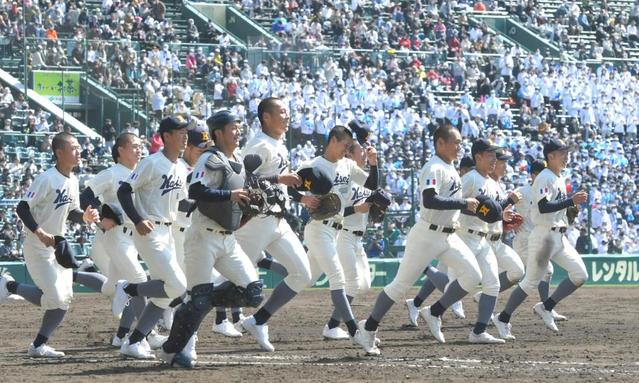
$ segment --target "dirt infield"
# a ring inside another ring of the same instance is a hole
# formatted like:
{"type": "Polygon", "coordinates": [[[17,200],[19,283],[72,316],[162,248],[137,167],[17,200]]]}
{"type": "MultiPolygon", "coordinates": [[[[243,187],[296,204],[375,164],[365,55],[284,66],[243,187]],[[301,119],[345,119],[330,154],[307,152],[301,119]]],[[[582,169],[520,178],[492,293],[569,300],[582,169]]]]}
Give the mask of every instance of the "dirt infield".
{"type": "MultiPolygon", "coordinates": [[[[639,364],[636,353],[639,342],[639,288],[587,288],[582,289],[557,308],[571,320],[558,323],[561,333],[554,334],[544,328],[541,320],[532,313],[533,300],[527,301],[513,320],[513,332],[518,340],[502,345],[471,345],[466,342],[477,307],[470,299],[464,300],[467,320],[452,319],[449,313],[445,314],[444,330],[448,343],[441,345],[424,333],[425,323],[418,329],[406,327],[406,311],[403,304],[394,307],[380,328],[382,357],[366,357],[349,341],[327,342],[320,336],[325,317],[330,314],[328,290],[306,291],[272,319],[270,326],[271,340],[276,348],[276,353],[260,352],[254,340],[248,335],[235,341],[210,332],[213,315],[206,319],[199,333],[198,367],[192,370],[169,369],[154,361],[124,360],[107,344],[117,323],[111,316],[107,300],[94,294],[78,295],[72,309],[50,344],[68,354],[62,361],[29,359],[26,355],[26,347],[33,337],[41,318],[41,310],[26,303],[0,305],[0,374],[2,382],[54,382],[97,381],[138,382],[282,382],[314,381],[321,382],[380,381],[495,382],[552,381],[556,382],[639,381],[639,364]]],[[[367,315],[379,290],[375,290],[355,303],[354,309],[357,319],[367,315]]],[[[488,330],[496,335],[493,327],[488,330]]]]}

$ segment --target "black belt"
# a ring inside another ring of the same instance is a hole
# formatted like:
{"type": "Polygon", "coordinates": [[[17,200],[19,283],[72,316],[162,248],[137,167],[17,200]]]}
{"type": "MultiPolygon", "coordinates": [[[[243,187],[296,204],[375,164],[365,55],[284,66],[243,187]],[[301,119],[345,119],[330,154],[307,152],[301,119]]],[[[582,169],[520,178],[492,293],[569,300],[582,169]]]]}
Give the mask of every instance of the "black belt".
{"type": "Polygon", "coordinates": [[[285,213],[280,211],[281,212],[270,211],[268,211],[264,214],[268,216],[273,216],[279,219],[281,219],[285,217],[285,213]]]}
{"type": "Polygon", "coordinates": [[[479,236],[483,238],[487,237],[488,235],[488,233],[483,232],[475,230],[469,229],[468,228],[468,233],[474,234],[479,236]]]}
{"type": "Polygon", "coordinates": [[[339,223],[335,222],[331,222],[330,220],[325,220],[321,222],[324,224],[337,230],[341,230],[343,229],[343,225],[339,223]]]}
{"type": "Polygon", "coordinates": [[[122,230],[124,234],[128,234],[127,233],[131,236],[133,235],[133,230],[126,228],[128,227],[123,227],[122,230]]]}
{"type": "Polygon", "coordinates": [[[552,227],[551,230],[552,231],[558,232],[563,234],[564,233],[567,231],[567,227],[563,226],[561,227],[552,227]]]}
{"type": "Polygon", "coordinates": [[[210,232],[214,232],[219,233],[223,235],[229,235],[233,234],[233,231],[223,230],[219,230],[210,228],[206,228],[206,230],[210,232]]]}
{"type": "Polygon", "coordinates": [[[456,229],[448,227],[439,226],[434,224],[430,224],[429,229],[433,231],[440,231],[443,233],[451,234],[455,232],[456,230],[456,229]],[[441,230],[438,229],[442,228],[441,229],[441,230]]]}
{"type": "Polygon", "coordinates": [[[158,225],[171,226],[172,224],[172,222],[166,222],[154,221],[155,224],[158,225]]]}
{"type": "Polygon", "coordinates": [[[497,241],[501,239],[502,233],[497,233],[499,234],[493,234],[488,237],[489,240],[492,241],[497,241]]]}
{"type": "Polygon", "coordinates": [[[356,230],[355,231],[347,229],[348,228],[342,228],[343,231],[350,232],[357,236],[363,237],[364,233],[365,232],[356,230]]]}

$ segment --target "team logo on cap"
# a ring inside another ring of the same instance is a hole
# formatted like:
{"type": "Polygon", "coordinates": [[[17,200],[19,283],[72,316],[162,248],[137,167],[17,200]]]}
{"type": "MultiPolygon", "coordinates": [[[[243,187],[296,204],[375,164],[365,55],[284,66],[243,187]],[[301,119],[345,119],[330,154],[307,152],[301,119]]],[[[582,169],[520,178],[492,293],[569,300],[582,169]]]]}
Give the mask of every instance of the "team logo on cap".
{"type": "Polygon", "coordinates": [[[208,141],[210,140],[208,132],[204,131],[202,131],[201,134],[203,136],[200,138],[204,141],[208,141]]]}
{"type": "Polygon", "coordinates": [[[490,210],[487,206],[483,206],[479,209],[478,213],[482,214],[483,216],[487,216],[489,214],[490,210]]]}
{"type": "Polygon", "coordinates": [[[303,185],[304,187],[305,188],[310,190],[312,185],[312,181],[310,179],[306,179],[308,180],[305,180],[303,185]]]}

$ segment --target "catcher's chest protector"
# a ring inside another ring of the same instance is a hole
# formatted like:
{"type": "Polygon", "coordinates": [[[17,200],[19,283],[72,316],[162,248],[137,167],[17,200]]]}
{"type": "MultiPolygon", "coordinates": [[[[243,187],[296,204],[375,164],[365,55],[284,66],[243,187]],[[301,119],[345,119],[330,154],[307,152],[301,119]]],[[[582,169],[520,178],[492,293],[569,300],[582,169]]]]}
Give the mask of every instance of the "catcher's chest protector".
{"type": "MultiPolygon", "coordinates": [[[[227,190],[243,189],[245,182],[245,171],[241,163],[232,162],[221,152],[216,149],[211,148],[209,157],[206,164],[207,172],[212,171],[221,171],[225,177],[220,185],[204,185],[209,187],[227,190]]],[[[233,231],[237,230],[240,226],[241,220],[243,213],[238,203],[230,201],[218,202],[197,201],[197,208],[201,213],[215,221],[226,230],[233,231]]]]}

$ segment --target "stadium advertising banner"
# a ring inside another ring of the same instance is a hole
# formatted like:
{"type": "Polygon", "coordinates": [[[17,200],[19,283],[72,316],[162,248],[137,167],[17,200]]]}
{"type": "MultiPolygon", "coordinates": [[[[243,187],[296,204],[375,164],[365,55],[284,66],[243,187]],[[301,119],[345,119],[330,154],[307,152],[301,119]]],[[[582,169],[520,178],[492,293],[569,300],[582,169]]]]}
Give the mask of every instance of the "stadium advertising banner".
{"type": "Polygon", "coordinates": [[[48,98],[50,101],[60,105],[64,103],[73,104],[80,104],[80,78],[81,72],[65,71],[37,70],[33,72],[33,89],[42,96],[48,98]]]}

